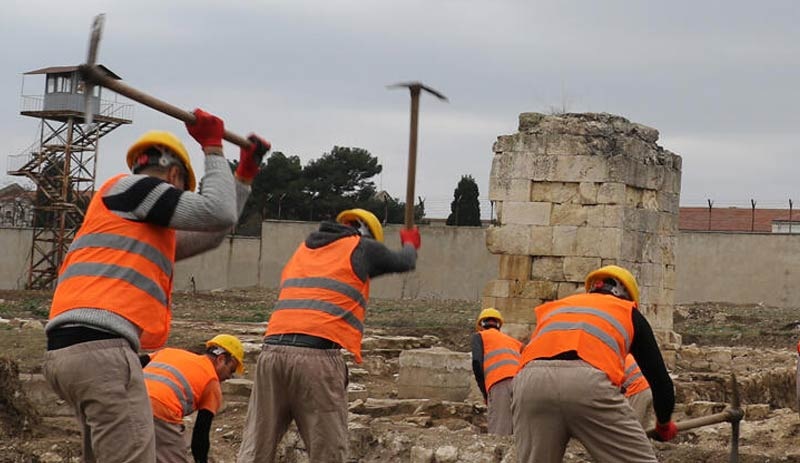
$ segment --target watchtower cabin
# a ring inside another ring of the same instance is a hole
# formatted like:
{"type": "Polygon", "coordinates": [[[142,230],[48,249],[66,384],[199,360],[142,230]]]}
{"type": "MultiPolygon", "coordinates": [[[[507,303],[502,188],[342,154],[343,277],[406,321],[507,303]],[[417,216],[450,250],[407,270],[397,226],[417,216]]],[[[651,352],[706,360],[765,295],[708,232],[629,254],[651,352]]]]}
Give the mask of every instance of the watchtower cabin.
{"type": "MultiPolygon", "coordinates": [[[[118,101],[119,95],[106,90],[112,100],[104,100],[101,88],[93,85],[91,94],[84,93],[88,87],[80,74],[78,66],[56,66],[23,73],[20,114],[39,119],[37,140],[20,154],[9,156],[7,174],[26,177],[36,185],[30,267],[27,285],[28,289],[48,289],[54,287],[60,265],[81,223],[95,187],[96,161],[100,139],[118,127],[132,122],[133,104],[118,101]],[[25,94],[26,81],[31,75],[45,86],[40,94],[25,94]],[[92,121],[89,125],[85,123],[87,106],[92,111],[92,121]],[[44,76],[43,83],[38,76],[44,76]]],[[[121,78],[101,65],[102,70],[115,79],[121,78]]]]}

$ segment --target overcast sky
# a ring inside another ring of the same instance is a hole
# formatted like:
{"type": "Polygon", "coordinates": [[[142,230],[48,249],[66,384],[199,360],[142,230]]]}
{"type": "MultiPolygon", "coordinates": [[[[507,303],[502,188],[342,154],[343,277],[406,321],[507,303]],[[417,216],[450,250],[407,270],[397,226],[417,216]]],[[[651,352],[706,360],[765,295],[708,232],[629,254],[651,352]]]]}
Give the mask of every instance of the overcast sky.
{"type": "MultiPolygon", "coordinates": [[[[497,1],[441,0],[366,1],[306,0],[272,1],[241,0],[81,1],[5,0],[0,20],[0,128],[2,172],[7,171],[7,156],[20,153],[37,140],[37,121],[19,114],[23,72],[47,66],[80,64],[85,58],[92,17],[101,12],[107,15],[98,59],[134,87],[189,110],[198,106],[222,116],[230,130],[241,134],[256,131],[272,141],[274,150],[299,155],[304,162],[330,151],[334,145],[362,147],[378,157],[385,170],[375,183],[399,199],[405,199],[409,102],[408,91],[385,89],[387,84],[417,79],[449,96],[449,104],[424,94],[421,103],[417,188],[431,216],[446,216],[460,175],[475,176],[483,199],[487,197],[493,143],[498,135],[516,133],[518,114],[530,111],[610,112],[660,130],[659,144],[683,157],[682,205],[704,205],[709,197],[717,204],[749,207],[751,197],[761,207],[788,207],[788,199],[800,200],[800,136],[800,3],[793,1],[497,1]]],[[[146,129],[174,130],[194,152],[194,164],[202,166],[199,153],[179,122],[137,104],[133,125],[123,126],[101,140],[97,183],[124,169],[124,152],[146,129]]],[[[43,94],[44,76],[27,76],[25,94],[43,94]]],[[[238,157],[238,147],[225,145],[230,159],[238,157]]]]}

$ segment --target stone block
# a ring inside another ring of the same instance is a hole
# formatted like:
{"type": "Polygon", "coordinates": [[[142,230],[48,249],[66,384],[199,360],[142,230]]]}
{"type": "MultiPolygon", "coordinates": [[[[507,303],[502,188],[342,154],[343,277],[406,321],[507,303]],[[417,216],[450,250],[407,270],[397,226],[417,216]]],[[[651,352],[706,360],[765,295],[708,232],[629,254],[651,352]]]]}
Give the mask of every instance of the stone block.
{"type": "Polygon", "coordinates": [[[557,298],[560,299],[574,294],[578,294],[584,292],[584,283],[566,282],[559,282],[557,288],[557,298]]]}
{"type": "Polygon", "coordinates": [[[533,112],[524,112],[519,115],[519,121],[518,130],[521,132],[527,132],[531,130],[536,128],[547,116],[544,114],[533,112]]]}
{"type": "Polygon", "coordinates": [[[628,186],[626,189],[626,195],[625,204],[628,208],[637,209],[642,207],[642,190],[639,188],[628,186]]]}
{"type": "Polygon", "coordinates": [[[237,402],[248,402],[253,385],[253,381],[245,378],[232,378],[221,383],[223,395],[226,401],[237,402]]]}
{"type": "Polygon", "coordinates": [[[513,151],[513,147],[515,142],[515,135],[502,135],[498,136],[492,147],[493,152],[497,154],[513,151]]]}
{"type": "Polygon", "coordinates": [[[532,261],[530,278],[533,280],[539,279],[553,281],[564,281],[564,257],[554,257],[544,256],[542,257],[533,257],[532,261]]]}
{"type": "Polygon", "coordinates": [[[556,256],[573,256],[577,255],[577,235],[578,227],[574,226],[553,226],[553,248],[552,253],[556,256]]]}
{"type": "Polygon", "coordinates": [[[581,182],[578,187],[580,202],[580,204],[588,205],[597,204],[598,190],[598,186],[601,183],[589,182],[581,182]]]}
{"type": "Polygon", "coordinates": [[[597,196],[597,202],[601,204],[624,204],[626,197],[626,187],[624,183],[612,182],[604,182],[598,187],[597,196]]]}
{"type": "Polygon", "coordinates": [[[552,204],[545,202],[509,201],[505,201],[503,205],[503,216],[502,221],[504,224],[525,225],[550,225],[551,208],[552,204]]]}
{"type": "Polygon", "coordinates": [[[486,283],[483,292],[483,296],[490,297],[494,297],[505,298],[510,296],[511,292],[511,284],[515,282],[512,280],[491,280],[486,283]]]}
{"type": "Polygon", "coordinates": [[[579,203],[579,184],[572,182],[550,182],[550,195],[552,203],[561,204],[568,204],[579,203]]]}
{"type": "Polygon", "coordinates": [[[538,156],[534,158],[533,170],[533,174],[530,178],[535,181],[550,181],[550,182],[558,180],[556,177],[556,156],[538,156]]]}
{"type": "Polygon", "coordinates": [[[459,402],[465,400],[469,393],[471,381],[473,381],[471,363],[471,354],[451,351],[440,347],[435,348],[407,350],[402,352],[399,358],[398,398],[424,398],[446,400],[459,402]]]}
{"type": "Polygon", "coordinates": [[[553,180],[565,182],[604,182],[608,180],[608,167],[604,158],[597,156],[558,156],[555,165],[555,171],[553,180]]]}
{"type": "Polygon", "coordinates": [[[582,226],[586,224],[588,212],[586,207],[579,204],[553,204],[549,222],[552,225],[565,225],[582,226]]]}
{"type": "Polygon", "coordinates": [[[657,211],[660,209],[658,203],[657,190],[646,189],[642,191],[642,208],[649,211],[657,211]]]}
{"type": "Polygon", "coordinates": [[[513,178],[513,153],[498,153],[493,156],[492,160],[492,164],[490,172],[490,179],[493,179],[497,181],[506,181],[513,178]]]}
{"type": "Polygon", "coordinates": [[[528,251],[529,254],[534,256],[541,255],[548,255],[552,254],[553,244],[553,228],[549,226],[531,226],[531,234],[528,251]]]}
{"type": "Polygon", "coordinates": [[[509,322],[509,319],[505,314],[504,317],[506,320],[502,328],[502,332],[522,342],[524,342],[528,340],[532,330],[532,327],[536,324],[529,323],[525,323],[509,322]]]}
{"type": "Polygon", "coordinates": [[[510,297],[515,298],[547,300],[552,300],[556,298],[556,284],[553,282],[545,280],[534,280],[530,281],[520,281],[512,285],[512,289],[510,297]]]}
{"type": "Polygon", "coordinates": [[[486,231],[486,244],[489,251],[495,254],[523,254],[527,255],[529,251],[530,227],[525,225],[509,224],[488,227],[486,231]]]}
{"type": "Polygon", "coordinates": [[[603,208],[604,218],[603,223],[603,227],[621,228],[626,229],[625,208],[623,205],[605,205],[603,208]]]}
{"type": "Polygon", "coordinates": [[[578,227],[576,234],[576,255],[589,257],[618,258],[621,254],[621,247],[623,231],[619,228],[599,227],[578,227]]]}
{"type": "Polygon", "coordinates": [[[528,255],[501,255],[499,261],[499,278],[509,280],[527,280],[530,278],[532,257],[528,255]]]}
{"type": "Polygon", "coordinates": [[[771,408],[769,404],[747,404],[743,406],[745,418],[748,421],[758,421],[763,420],[768,418],[771,412],[771,408]]]}
{"type": "Polygon", "coordinates": [[[597,204],[599,205],[593,205],[585,206],[586,214],[586,221],[585,225],[592,227],[600,227],[604,226],[605,219],[605,205],[597,204]]]}
{"type": "Polygon", "coordinates": [[[601,261],[600,257],[564,257],[564,276],[566,281],[571,282],[583,282],[588,273],[600,267],[601,261]]]}
{"type": "Polygon", "coordinates": [[[489,199],[493,201],[529,201],[531,194],[531,181],[526,179],[507,178],[501,179],[495,177],[491,177],[489,183],[489,199]]]}

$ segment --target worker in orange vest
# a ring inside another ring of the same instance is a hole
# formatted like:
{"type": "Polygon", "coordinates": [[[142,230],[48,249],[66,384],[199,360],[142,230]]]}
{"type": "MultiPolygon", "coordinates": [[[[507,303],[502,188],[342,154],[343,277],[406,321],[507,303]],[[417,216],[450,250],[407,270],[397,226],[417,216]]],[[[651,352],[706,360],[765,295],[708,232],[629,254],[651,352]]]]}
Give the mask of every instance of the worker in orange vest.
{"type": "Polygon", "coordinates": [[[666,442],[676,436],[678,430],[671,418],[675,402],[673,386],[649,323],[638,310],[639,288],[633,275],[625,269],[612,264],[589,273],[585,280],[586,293],[573,295],[537,306],[535,310],[537,324],[530,341],[522,353],[522,367],[514,380],[512,407],[517,454],[520,462],[553,463],[561,461],[570,438],[577,437],[597,462],[657,462],[654,451],[644,431],[620,390],[624,376],[624,362],[628,352],[632,354],[652,389],[658,439],[666,442]]]}
{"type": "Polygon", "coordinates": [[[43,373],[52,389],[75,410],[83,438],[83,457],[85,461],[118,462],[153,462],[155,458],[155,440],[152,413],[137,354],[140,349],[152,350],[162,347],[168,337],[171,319],[170,304],[175,262],[217,247],[235,224],[250,191],[250,185],[269,143],[251,135],[252,147],[240,150],[240,161],[234,177],[221,149],[225,123],[217,117],[199,109],[194,112],[196,122],[187,125],[188,132],[200,145],[205,155],[205,173],[200,191],[195,193],[196,179],[186,148],[176,136],[168,132],[154,131],[145,133],[128,149],[127,164],[134,175],[118,175],[105,182],[91,199],[82,224],[62,263],[46,329],[47,343],[43,373]]]}
{"type": "Polygon", "coordinates": [[[361,209],[341,211],[334,222],[325,221],[301,243],[283,270],[278,298],[268,324],[264,340],[265,345],[258,359],[238,459],[239,463],[274,462],[276,447],[293,419],[306,446],[310,462],[345,462],[347,449],[347,370],[340,348],[351,351],[357,363],[361,363],[361,341],[371,279],[383,274],[412,271],[415,267],[421,237],[417,228],[400,230],[401,251],[392,251],[383,244],[383,230],[379,221],[371,212],[361,209]]]}
{"type": "Polygon", "coordinates": [[[632,355],[627,354],[624,367],[624,376],[621,389],[623,393],[634,412],[638,420],[644,429],[648,429],[652,426],[653,416],[653,399],[652,392],[648,383],[632,355]]]}
{"type": "Polygon", "coordinates": [[[520,353],[522,346],[521,342],[501,332],[503,321],[502,313],[493,308],[487,308],[480,313],[476,323],[477,332],[472,336],[472,366],[476,381],[487,405],[488,433],[502,435],[511,435],[513,431],[511,408],[512,381],[520,366],[520,353]]]}
{"type": "Polygon", "coordinates": [[[155,435],[157,463],[188,463],[189,443],[184,435],[183,418],[197,411],[190,447],[195,463],[207,463],[210,445],[209,434],[213,419],[222,404],[221,383],[231,378],[235,372],[239,374],[243,373],[244,349],[239,339],[229,334],[219,334],[207,342],[205,353],[200,355],[182,349],[166,348],[159,350],[147,357],[144,366],[145,383],[152,407],[155,435]]]}

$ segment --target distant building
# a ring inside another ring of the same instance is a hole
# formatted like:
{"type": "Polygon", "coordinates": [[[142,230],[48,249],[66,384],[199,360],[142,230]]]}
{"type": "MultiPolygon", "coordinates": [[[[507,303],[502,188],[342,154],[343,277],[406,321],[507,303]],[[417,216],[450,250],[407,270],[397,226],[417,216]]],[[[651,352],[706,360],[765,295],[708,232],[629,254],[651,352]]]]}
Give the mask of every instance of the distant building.
{"type": "Polygon", "coordinates": [[[26,190],[17,183],[12,183],[0,189],[0,227],[13,227],[17,228],[28,227],[32,227],[34,214],[33,211],[33,205],[35,197],[35,192],[26,190]]]}

